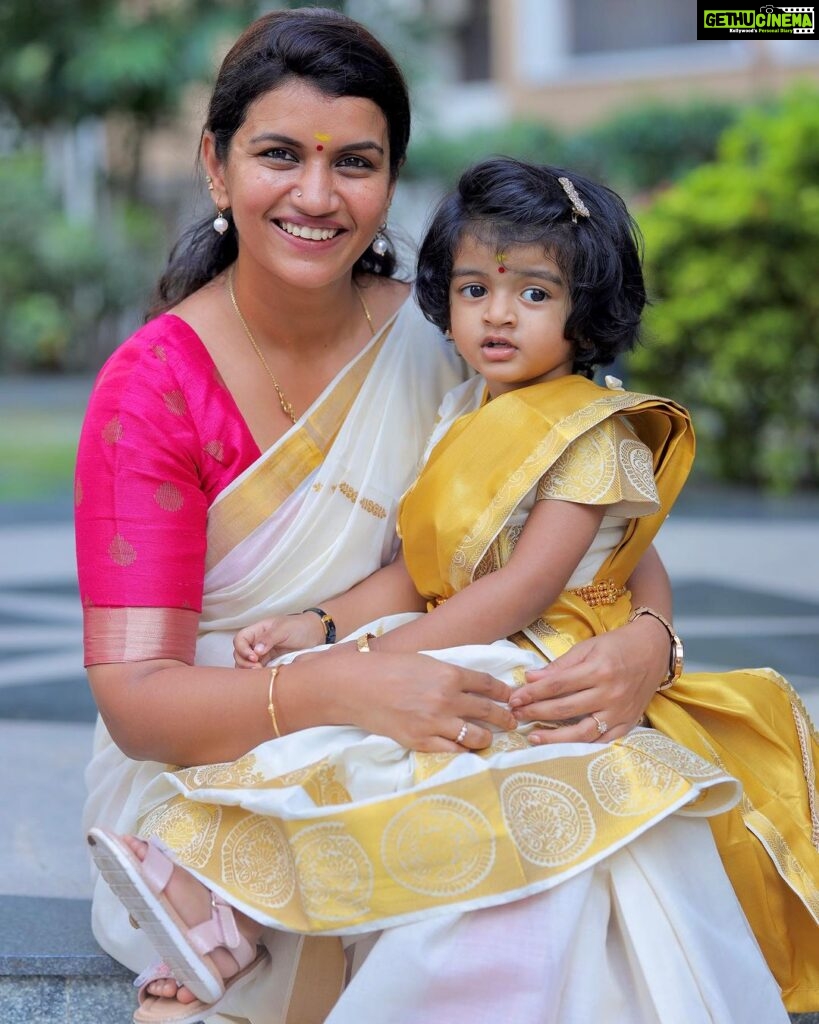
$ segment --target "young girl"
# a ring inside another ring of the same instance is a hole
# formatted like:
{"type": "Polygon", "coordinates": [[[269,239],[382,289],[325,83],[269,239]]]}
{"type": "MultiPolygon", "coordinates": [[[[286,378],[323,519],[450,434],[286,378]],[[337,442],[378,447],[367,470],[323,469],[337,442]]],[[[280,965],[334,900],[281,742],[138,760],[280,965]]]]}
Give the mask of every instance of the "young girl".
{"type": "MultiPolygon", "coordinates": [[[[418,610],[427,604],[432,613],[360,642],[371,650],[414,651],[491,642],[508,637],[551,658],[580,637],[565,635],[556,601],[582,604],[594,618],[621,615],[628,602],[623,572],[602,571],[629,531],[631,566],[653,537],[685,480],[693,453],[693,438],[685,410],[666,400],[628,393],[610,376],[604,389],[589,381],[595,366],[606,365],[635,345],[645,298],[635,225],[621,199],[603,186],[548,168],[495,158],[470,169],[440,207],[421,246],[416,289],[420,307],[449,337],[477,376],[447,395],[419,477],[404,499],[398,521],[404,547],[395,562],[353,589],[300,614],[267,618],[238,632],[234,644],[236,665],[257,668],[284,653],[334,641],[393,609],[418,610]]],[[[638,610],[653,616],[672,642],[668,683],[682,671],[682,645],[665,617],[649,609],[638,610]]],[[[609,722],[598,712],[589,716],[590,737],[621,735],[636,723],[609,722]]]]}
{"type": "MultiPolygon", "coordinates": [[[[348,592],[307,611],[262,623],[237,639],[237,658],[255,666],[286,649],[358,633],[355,646],[282,656],[270,669],[266,705],[276,737],[233,763],[164,772],[142,798],[139,840],[92,828],[89,838],[99,869],[168,964],[143,980],[141,1020],[186,1020],[229,1010],[228,993],[269,949],[274,970],[281,932],[358,938],[343,997],[326,1022],[498,1019],[568,1024],[594,1019],[639,1022],[759,1019],[786,1023],[782,1000],[720,864],[706,819],[738,813],[730,744],[702,742],[692,726],[690,750],[655,730],[607,719],[605,707],[583,717],[587,742],[531,744],[539,729],[513,694],[510,702],[523,726],[481,742],[478,710],[489,698],[474,694],[475,716],[453,719],[449,739],[423,753],[345,724],[292,731],[275,686],[297,656],[328,666],[390,650],[426,650],[440,662],[481,670],[512,685],[561,649],[643,613],[669,636],[672,654],[662,700],[680,690],[681,647],[670,624],[652,609],[631,609],[625,583],[682,486],[694,452],[688,416],[672,402],[590,382],[591,370],[634,344],[645,298],[634,226],[621,200],[608,190],[560,171],[497,158],[474,167],[443,202],[422,245],[417,293],[425,315],[450,333],[478,376],[447,395],[423,468],[400,509],[403,557],[348,592]],[[406,615],[419,593],[433,611],[406,615]],[[356,950],[373,942],[363,962],[356,950]]],[[[775,891],[782,917],[761,927],[784,989],[812,999],[815,924],[808,889],[817,857],[803,833],[807,802],[800,743],[771,697],[770,724],[778,729],[777,798],[793,793],[784,851],[759,844],[765,864],[755,875],[742,816],[732,838],[741,866],[734,885],[751,890],[751,905],[775,891]]],[[[739,753],[760,757],[762,774],[773,769],[772,752],[761,742],[739,753]]],[[[741,676],[785,694],[785,684],[759,672],[741,676]]],[[[336,488],[352,503],[364,499],[341,479],[336,488]]],[[[763,828],[771,809],[749,806],[763,828]]],[[[327,970],[312,973],[314,990],[327,980],[327,970]]]]}

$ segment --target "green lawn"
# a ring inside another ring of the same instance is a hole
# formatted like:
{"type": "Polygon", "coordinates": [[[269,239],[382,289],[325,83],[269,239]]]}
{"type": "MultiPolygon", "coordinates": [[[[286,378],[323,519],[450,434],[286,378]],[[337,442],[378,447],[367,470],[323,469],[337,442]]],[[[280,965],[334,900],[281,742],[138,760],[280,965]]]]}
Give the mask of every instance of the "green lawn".
{"type": "Polygon", "coordinates": [[[71,494],[76,448],[81,422],[81,412],[53,411],[46,409],[29,410],[13,408],[3,412],[0,418],[0,502],[14,502],[63,497],[71,494]]]}

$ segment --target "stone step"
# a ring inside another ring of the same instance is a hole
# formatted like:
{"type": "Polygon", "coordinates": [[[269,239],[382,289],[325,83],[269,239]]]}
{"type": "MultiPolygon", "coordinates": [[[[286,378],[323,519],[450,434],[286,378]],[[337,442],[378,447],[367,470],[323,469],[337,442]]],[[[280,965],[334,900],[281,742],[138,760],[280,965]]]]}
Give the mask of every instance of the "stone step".
{"type": "Polygon", "coordinates": [[[0,1021],[4,1024],[129,1024],[136,1005],[133,974],[104,953],[93,938],[90,926],[90,900],[5,895],[0,897],[0,1021]]]}
{"type": "MultiPolygon", "coordinates": [[[[104,953],[93,937],[90,926],[90,904],[89,900],[0,895],[0,1024],[129,1024],[136,1005],[133,974],[104,953]]],[[[792,1024],[819,1024],[818,1011],[791,1015],[792,1024]]]]}

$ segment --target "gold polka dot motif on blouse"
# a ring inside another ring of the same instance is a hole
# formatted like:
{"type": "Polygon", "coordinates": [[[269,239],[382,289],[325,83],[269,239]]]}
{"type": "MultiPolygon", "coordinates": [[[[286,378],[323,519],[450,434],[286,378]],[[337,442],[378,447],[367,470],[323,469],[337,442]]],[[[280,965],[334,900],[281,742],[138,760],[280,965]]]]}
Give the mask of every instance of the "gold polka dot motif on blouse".
{"type": "Polygon", "coordinates": [[[108,549],[109,556],[114,563],[120,566],[125,567],[129,566],[136,560],[137,554],[135,547],[120,534],[116,534],[110,543],[108,549]]]}
{"type": "Polygon", "coordinates": [[[114,415],[104,426],[101,433],[102,438],[105,444],[109,445],[113,445],[119,442],[122,438],[124,433],[124,429],[118,415],[114,415]]]}
{"type": "Polygon", "coordinates": [[[203,450],[217,462],[222,463],[224,459],[224,445],[219,439],[214,439],[209,441],[203,446],[203,450]]]}
{"type": "Polygon", "coordinates": [[[163,482],[156,490],[154,494],[154,499],[157,505],[164,510],[174,512],[178,511],[184,506],[184,498],[182,493],[178,487],[171,482],[163,482]]]}
{"type": "Polygon", "coordinates": [[[174,391],[164,392],[162,396],[166,408],[173,414],[179,416],[185,415],[187,411],[187,405],[183,393],[179,390],[172,390],[174,391]]]}

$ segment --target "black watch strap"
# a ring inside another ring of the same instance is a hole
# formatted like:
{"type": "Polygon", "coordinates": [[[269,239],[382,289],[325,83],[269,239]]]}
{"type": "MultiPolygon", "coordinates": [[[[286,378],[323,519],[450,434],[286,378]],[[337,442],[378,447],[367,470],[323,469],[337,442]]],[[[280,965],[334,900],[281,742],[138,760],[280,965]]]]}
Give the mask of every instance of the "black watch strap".
{"type": "Polygon", "coordinates": [[[320,618],[324,627],[325,633],[325,644],[334,644],[337,638],[336,627],[335,623],[332,617],[322,609],[317,607],[311,607],[303,610],[303,612],[311,612],[317,614],[320,618]]]}

